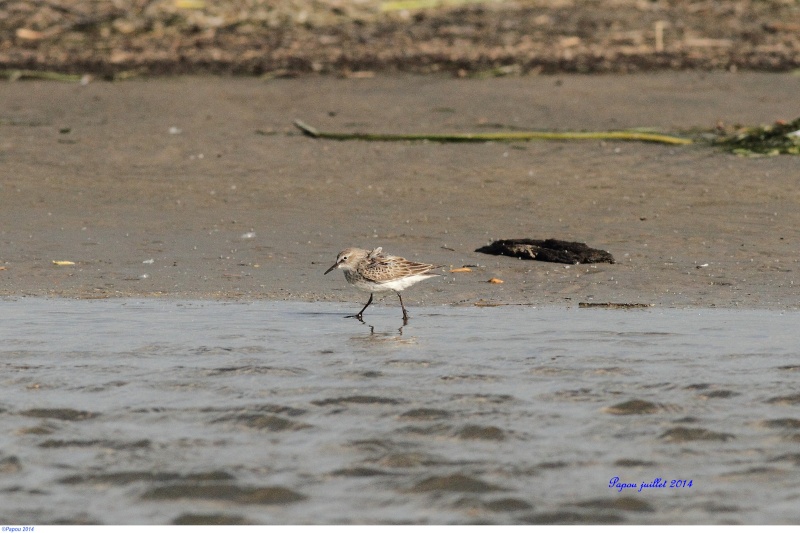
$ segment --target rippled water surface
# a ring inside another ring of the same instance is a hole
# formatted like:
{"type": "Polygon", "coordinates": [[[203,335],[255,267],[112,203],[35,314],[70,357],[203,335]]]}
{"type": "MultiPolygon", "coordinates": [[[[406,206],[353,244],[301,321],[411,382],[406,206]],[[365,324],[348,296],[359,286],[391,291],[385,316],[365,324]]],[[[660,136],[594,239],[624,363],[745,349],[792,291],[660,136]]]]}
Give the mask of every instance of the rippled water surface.
{"type": "Polygon", "coordinates": [[[410,308],[413,318],[404,328],[395,305],[370,307],[366,325],[343,317],[358,304],[176,302],[153,300],[82,301],[22,299],[0,303],[0,523],[686,523],[798,523],[800,513],[800,314],[763,311],[542,309],[526,307],[470,308],[410,308]],[[639,487],[663,478],[667,487],[639,487]]]}

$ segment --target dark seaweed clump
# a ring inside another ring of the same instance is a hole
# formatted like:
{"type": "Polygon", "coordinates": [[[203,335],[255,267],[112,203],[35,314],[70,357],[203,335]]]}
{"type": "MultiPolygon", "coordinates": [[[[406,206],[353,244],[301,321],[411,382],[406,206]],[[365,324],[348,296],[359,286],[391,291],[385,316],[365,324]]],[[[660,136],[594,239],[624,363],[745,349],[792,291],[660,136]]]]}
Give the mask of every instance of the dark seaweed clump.
{"type": "Polygon", "coordinates": [[[769,126],[749,128],[739,128],[737,132],[723,134],[714,142],[732,152],[743,155],[774,155],[785,154],[800,155],[800,117],[790,122],[781,121],[769,126]]]}

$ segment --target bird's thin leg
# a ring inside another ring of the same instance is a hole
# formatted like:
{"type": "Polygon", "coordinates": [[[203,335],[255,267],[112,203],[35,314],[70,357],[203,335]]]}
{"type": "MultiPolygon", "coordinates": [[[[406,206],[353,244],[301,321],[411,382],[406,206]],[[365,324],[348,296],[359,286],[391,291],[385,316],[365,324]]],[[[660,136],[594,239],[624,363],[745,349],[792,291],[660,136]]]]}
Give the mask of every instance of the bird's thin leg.
{"type": "Polygon", "coordinates": [[[400,301],[402,310],[403,312],[403,317],[404,321],[407,321],[409,317],[405,308],[403,302],[400,292],[396,292],[400,301]]]}
{"type": "Polygon", "coordinates": [[[373,298],[373,294],[371,292],[369,299],[364,307],[355,315],[350,315],[346,317],[349,318],[356,318],[360,320],[362,320],[362,315],[364,311],[372,302],[373,298]]]}

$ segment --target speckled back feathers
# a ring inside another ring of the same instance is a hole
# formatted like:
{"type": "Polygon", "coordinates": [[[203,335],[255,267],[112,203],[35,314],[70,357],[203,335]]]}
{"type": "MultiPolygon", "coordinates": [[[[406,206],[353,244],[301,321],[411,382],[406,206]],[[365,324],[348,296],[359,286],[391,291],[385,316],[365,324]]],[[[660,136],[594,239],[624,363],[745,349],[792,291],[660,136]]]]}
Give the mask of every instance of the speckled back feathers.
{"type": "MultiPolygon", "coordinates": [[[[435,265],[411,261],[400,257],[382,254],[381,248],[377,248],[368,254],[364,261],[359,262],[356,268],[357,273],[366,279],[377,283],[381,283],[411,276],[427,274],[432,269],[437,267],[435,265]]],[[[429,274],[432,276],[437,274],[429,274]]]]}

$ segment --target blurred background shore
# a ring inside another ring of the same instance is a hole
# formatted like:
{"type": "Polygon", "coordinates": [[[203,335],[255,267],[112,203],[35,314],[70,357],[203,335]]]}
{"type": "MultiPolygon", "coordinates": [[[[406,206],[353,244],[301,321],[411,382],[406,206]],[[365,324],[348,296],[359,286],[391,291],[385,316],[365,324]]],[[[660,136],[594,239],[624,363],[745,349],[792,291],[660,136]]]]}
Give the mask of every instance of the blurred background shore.
{"type": "Polygon", "coordinates": [[[280,76],[321,73],[361,77],[380,72],[446,72],[461,76],[488,76],[535,73],[626,73],[667,69],[789,71],[800,67],[800,2],[795,0],[677,1],[616,0],[612,1],[528,0],[507,1],[453,0],[241,0],[218,2],[207,0],[96,0],[92,1],[62,0],[16,1],[0,0],[0,69],[28,69],[116,77],[201,73],[280,76]]]}

